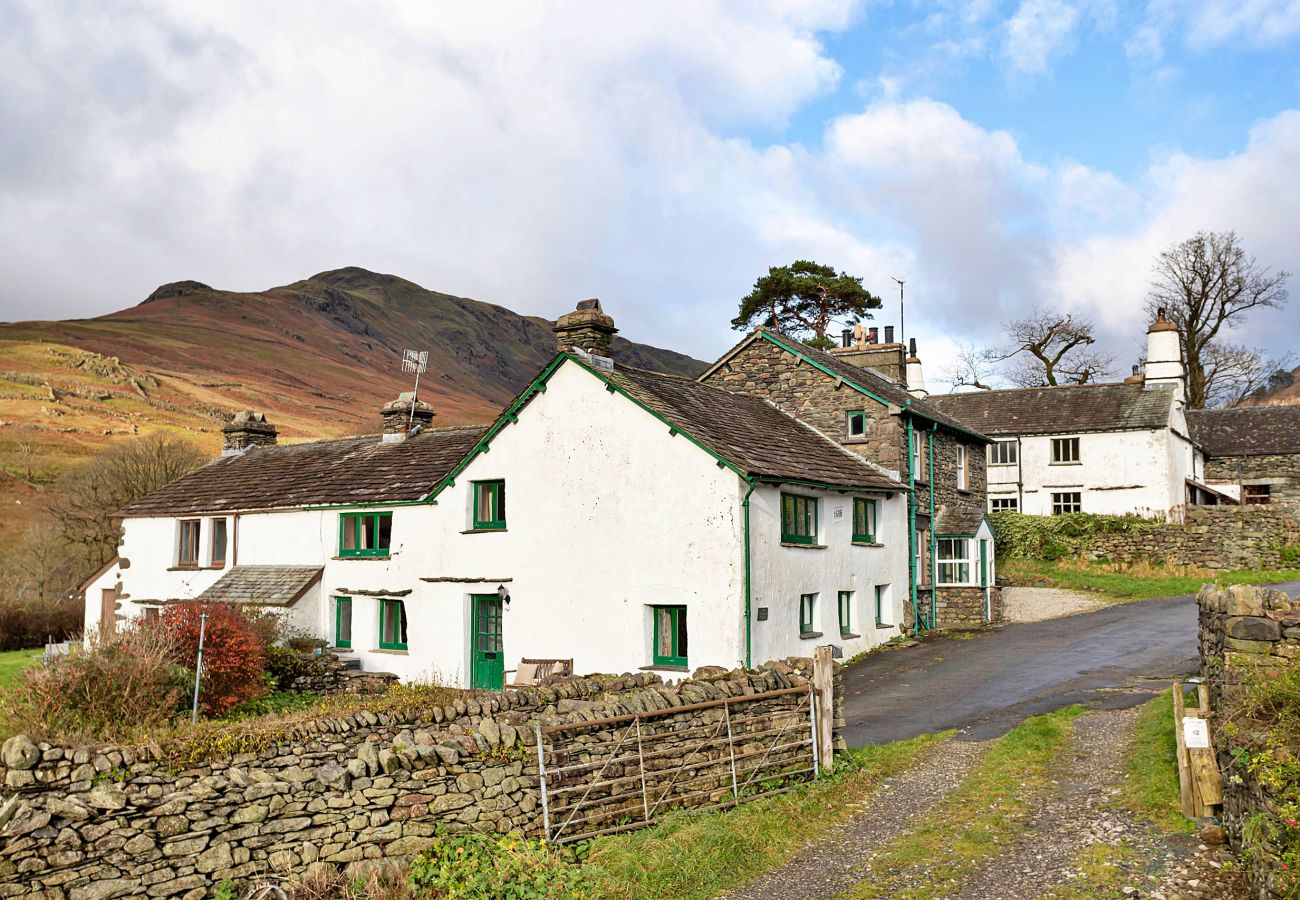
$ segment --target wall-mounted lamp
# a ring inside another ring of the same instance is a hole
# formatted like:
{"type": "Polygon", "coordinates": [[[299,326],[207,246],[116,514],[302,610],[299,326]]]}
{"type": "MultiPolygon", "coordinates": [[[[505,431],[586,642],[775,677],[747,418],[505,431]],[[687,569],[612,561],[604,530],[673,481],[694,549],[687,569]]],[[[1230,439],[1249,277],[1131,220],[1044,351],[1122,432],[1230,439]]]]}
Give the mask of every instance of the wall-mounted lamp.
{"type": "Polygon", "coordinates": [[[499,584],[496,593],[498,597],[503,603],[506,606],[510,606],[511,598],[508,590],[504,584],[499,584]]]}

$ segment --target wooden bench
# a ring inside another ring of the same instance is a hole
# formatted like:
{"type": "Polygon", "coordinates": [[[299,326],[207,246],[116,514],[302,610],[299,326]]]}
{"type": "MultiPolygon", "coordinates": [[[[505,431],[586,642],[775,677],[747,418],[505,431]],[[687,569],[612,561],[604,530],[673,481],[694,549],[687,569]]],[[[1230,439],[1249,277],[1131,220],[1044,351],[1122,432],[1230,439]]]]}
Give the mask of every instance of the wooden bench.
{"type": "Polygon", "coordinates": [[[515,677],[508,682],[509,686],[529,686],[542,684],[551,679],[571,677],[573,673],[573,659],[522,658],[517,669],[505,670],[506,675],[513,673],[515,677]]]}

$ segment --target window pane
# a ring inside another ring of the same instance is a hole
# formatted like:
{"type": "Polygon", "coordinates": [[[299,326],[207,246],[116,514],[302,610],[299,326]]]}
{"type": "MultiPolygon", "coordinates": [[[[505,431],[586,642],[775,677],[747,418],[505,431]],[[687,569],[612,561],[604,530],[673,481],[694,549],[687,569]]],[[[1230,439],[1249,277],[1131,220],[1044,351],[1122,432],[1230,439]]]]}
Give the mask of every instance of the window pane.
{"type": "Polygon", "coordinates": [[[687,627],[687,612],[685,607],[674,609],[675,629],[675,643],[673,655],[684,659],[688,654],[687,627]]]}
{"type": "Polygon", "coordinates": [[[376,519],[378,526],[378,537],[375,546],[378,549],[385,550],[389,549],[391,542],[392,518],[391,514],[385,513],[377,516],[376,519]]]}
{"type": "Polygon", "coordinates": [[[377,521],[375,517],[368,515],[359,520],[361,524],[360,535],[360,549],[366,550],[373,549],[376,545],[376,527],[377,521]]]}
{"type": "Polygon", "coordinates": [[[656,639],[655,654],[661,657],[672,656],[672,617],[669,609],[661,607],[654,610],[656,620],[655,635],[656,639]]]}
{"type": "Polygon", "coordinates": [[[212,544],[212,564],[224,563],[226,555],[227,535],[227,523],[225,519],[213,519],[212,524],[213,529],[212,544]]]}
{"type": "Polygon", "coordinates": [[[344,516],[342,519],[342,530],[341,549],[346,550],[355,550],[358,548],[357,537],[357,527],[358,521],[356,517],[350,516],[344,516]]]}
{"type": "Polygon", "coordinates": [[[347,598],[337,598],[336,644],[340,646],[346,646],[350,645],[352,634],[352,618],[351,601],[347,598]]]}

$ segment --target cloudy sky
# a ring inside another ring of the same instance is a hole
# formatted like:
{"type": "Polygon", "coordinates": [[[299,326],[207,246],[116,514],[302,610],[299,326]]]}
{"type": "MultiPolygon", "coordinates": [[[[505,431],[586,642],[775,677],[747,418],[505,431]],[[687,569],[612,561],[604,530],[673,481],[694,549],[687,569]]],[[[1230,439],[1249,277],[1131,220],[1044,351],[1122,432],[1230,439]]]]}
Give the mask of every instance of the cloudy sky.
{"type": "MultiPolygon", "coordinates": [[[[1136,354],[1152,258],[1197,229],[1235,230],[1263,264],[1300,271],[1300,3],[1295,0],[920,2],[757,0],[676,2],[203,3],[0,0],[0,319],[92,316],[136,303],[162,282],[191,278],[233,290],[258,290],[349,264],[397,274],[426,286],[553,318],[584,296],[601,296],[626,336],[712,358],[736,337],[727,327],[738,299],[766,268],[806,256],[851,271],[889,300],[877,323],[896,320],[894,275],[907,278],[909,335],[917,335],[933,379],[953,341],[995,342],[1000,321],[1037,305],[1092,313],[1124,363],[1136,354]]],[[[1287,311],[1258,316],[1238,337],[1280,352],[1295,347],[1300,298],[1287,311]]]]}

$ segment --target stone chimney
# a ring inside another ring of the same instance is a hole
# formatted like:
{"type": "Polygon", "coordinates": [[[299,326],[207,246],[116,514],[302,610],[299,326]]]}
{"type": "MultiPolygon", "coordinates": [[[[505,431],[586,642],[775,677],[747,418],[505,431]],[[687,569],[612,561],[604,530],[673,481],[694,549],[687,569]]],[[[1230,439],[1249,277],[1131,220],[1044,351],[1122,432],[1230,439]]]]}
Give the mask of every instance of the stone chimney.
{"type": "Polygon", "coordinates": [[[1157,313],[1157,318],[1148,328],[1147,353],[1144,380],[1146,386],[1163,385],[1174,385],[1175,401],[1181,406],[1186,403],[1185,384],[1185,374],[1181,353],[1181,343],[1177,326],[1166,318],[1166,308],[1160,307],[1157,313]]]}
{"type": "Polygon", "coordinates": [[[381,411],[383,426],[382,442],[386,443],[404,440],[408,435],[408,431],[416,428],[425,429],[431,427],[435,412],[433,406],[426,402],[416,400],[413,392],[402,392],[397,399],[384,405],[381,411]]]}
{"type": "Polygon", "coordinates": [[[223,442],[222,457],[240,454],[254,446],[274,446],[277,442],[277,428],[267,420],[264,414],[251,411],[241,411],[234,414],[231,420],[223,426],[223,442]]]}
{"type": "Polygon", "coordinates": [[[578,302],[575,310],[560,316],[554,327],[559,350],[569,352],[580,350],[592,355],[612,359],[612,338],[617,331],[613,318],[604,313],[599,300],[594,298],[578,302]]]}
{"type": "Polygon", "coordinates": [[[915,338],[910,338],[906,363],[906,385],[909,393],[914,397],[922,399],[928,396],[924,380],[921,363],[918,357],[915,338]]]}

